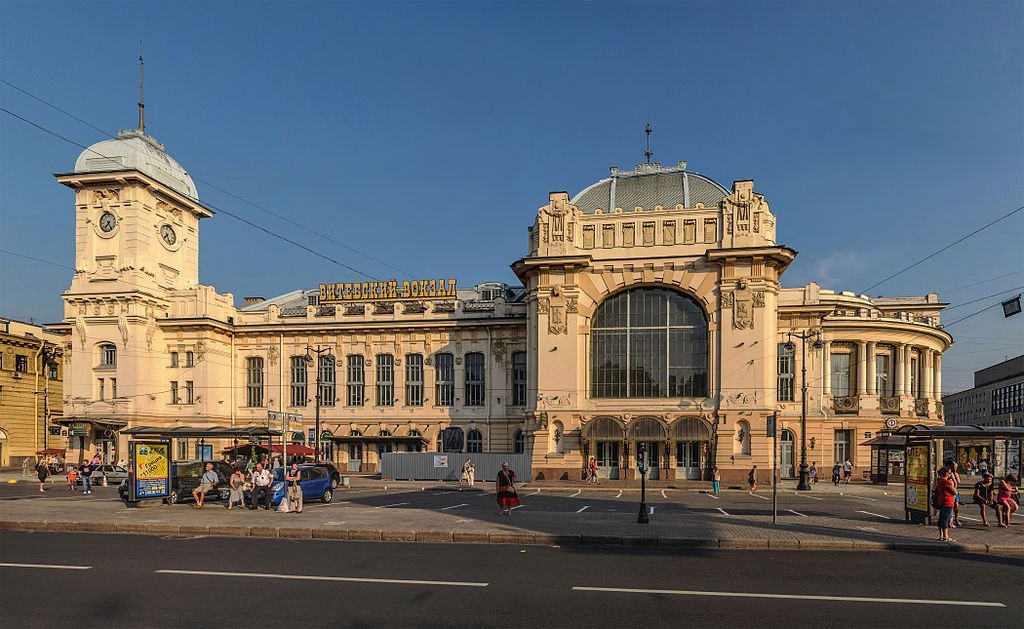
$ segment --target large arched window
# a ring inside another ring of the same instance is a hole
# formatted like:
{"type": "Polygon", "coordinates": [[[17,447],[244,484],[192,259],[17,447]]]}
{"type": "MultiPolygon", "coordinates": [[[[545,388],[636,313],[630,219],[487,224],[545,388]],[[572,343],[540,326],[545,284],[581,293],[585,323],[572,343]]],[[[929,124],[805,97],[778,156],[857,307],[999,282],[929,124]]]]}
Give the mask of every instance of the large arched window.
{"type": "Polygon", "coordinates": [[[591,395],[596,398],[637,398],[704,397],[708,395],[708,325],[705,313],[695,300],[681,293],[669,289],[644,287],[622,292],[601,303],[592,319],[591,334],[591,395]]]}
{"type": "Polygon", "coordinates": [[[482,434],[476,429],[468,431],[466,442],[466,451],[470,453],[478,453],[482,452],[482,447],[483,443],[482,434]]]}

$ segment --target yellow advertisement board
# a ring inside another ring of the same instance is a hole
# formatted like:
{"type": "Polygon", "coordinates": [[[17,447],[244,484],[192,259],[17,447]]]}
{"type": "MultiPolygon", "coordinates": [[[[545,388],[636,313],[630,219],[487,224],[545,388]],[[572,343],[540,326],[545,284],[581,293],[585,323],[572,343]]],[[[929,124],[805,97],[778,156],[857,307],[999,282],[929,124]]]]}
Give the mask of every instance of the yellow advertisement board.
{"type": "Polygon", "coordinates": [[[907,448],[905,505],[906,509],[929,513],[930,470],[929,445],[915,445],[907,448]]]}
{"type": "Polygon", "coordinates": [[[135,499],[167,497],[170,492],[170,442],[132,442],[133,476],[132,483],[135,499]]]}

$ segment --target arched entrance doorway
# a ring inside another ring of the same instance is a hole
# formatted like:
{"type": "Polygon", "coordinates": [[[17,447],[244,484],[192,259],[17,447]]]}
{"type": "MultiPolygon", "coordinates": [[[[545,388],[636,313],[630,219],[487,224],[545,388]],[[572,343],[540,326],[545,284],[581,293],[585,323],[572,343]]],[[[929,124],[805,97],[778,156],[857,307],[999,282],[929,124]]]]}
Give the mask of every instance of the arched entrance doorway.
{"type": "Polygon", "coordinates": [[[682,417],[677,419],[672,423],[670,431],[670,438],[675,450],[675,479],[699,480],[702,478],[702,471],[705,466],[712,436],[710,425],[705,421],[697,417],[682,417]]]}
{"type": "MultiPolygon", "coordinates": [[[[652,480],[659,480],[661,476],[661,467],[667,467],[663,459],[666,455],[665,446],[668,440],[668,429],[663,420],[655,417],[638,417],[630,423],[630,437],[633,442],[632,447],[634,453],[639,453],[641,444],[645,446],[647,455],[648,469],[648,478],[652,480]]],[[[633,466],[628,461],[627,465],[633,466]]]]}
{"type": "Polygon", "coordinates": [[[581,433],[588,455],[596,457],[599,478],[616,479],[620,478],[621,450],[625,436],[624,426],[614,418],[605,416],[592,419],[584,424],[581,433]]]}
{"type": "Polygon", "coordinates": [[[796,476],[796,472],[794,458],[794,447],[795,437],[793,431],[784,428],[781,432],[779,459],[782,478],[792,478],[796,476]]]}

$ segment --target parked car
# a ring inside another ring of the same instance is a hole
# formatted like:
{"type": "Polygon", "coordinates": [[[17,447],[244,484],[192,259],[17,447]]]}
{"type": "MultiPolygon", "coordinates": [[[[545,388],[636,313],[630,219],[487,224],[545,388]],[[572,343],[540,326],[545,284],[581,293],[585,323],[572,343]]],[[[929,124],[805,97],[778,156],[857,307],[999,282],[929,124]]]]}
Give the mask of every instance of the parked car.
{"type": "MultiPolygon", "coordinates": [[[[299,465],[300,477],[299,483],[303,493],[303,502],[312,501],[320,501],[324,503],[330,503],[333,499],[333,490],[332,481],[329,471],[322,466],[299,465]]],[[[273,471],[273,482],[271,486],[271,503],[273,507],[279,505],[285,494],[286,488],[284,477],[285,468],[278,468],[273,471]]],[[[246,505],[251,505],[251,498],[250,491],[245,491],[246,505]]]]}
{"type": "Polygon", "coordinates": [[[315,465],[326,469],[330,475],[332,488],[337,488],[341,481],[341,476],[339,471],[333,463],[329,462],[317,462],[315,465]]]}
{"type": "MultiPolygon", "coordinates": [[[[233,471],[230,465],[221,461],[208,461],[190,460],[172,462],[172,468],[171,491],[168,500],[170,504],[193,500],[192,491],[199,485],[207,463],[212,463],[219,479],[213,489],[206,492],[204,500],[227,500],[230,490],[228,481],[233,471]]],[[[127,477],[121,484],[118,489],[121,499],[127,501],[129,496],[127,477]]]]}
{"type": "MultiPolygon", "coordinates": [[[[103,485],[103,478],[106,477],[108,485],[115,485],[128,478],[128,469],[119,465],[94,465],[90,482],[92,486],[103,485]]],[[[81,485],[84,482],[80,476],[77,482],[81,485]]]]}

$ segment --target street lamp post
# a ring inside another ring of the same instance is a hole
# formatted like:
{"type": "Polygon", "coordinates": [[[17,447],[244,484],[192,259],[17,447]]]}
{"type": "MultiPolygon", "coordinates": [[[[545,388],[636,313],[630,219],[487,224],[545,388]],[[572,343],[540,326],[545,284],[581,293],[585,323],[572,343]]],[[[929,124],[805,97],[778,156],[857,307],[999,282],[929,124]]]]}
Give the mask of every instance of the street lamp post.
{"type": "Polygon", "coordinates": [[[637,449],[637,467],[641,477],[641,502],[637,523],[649,523],[648,509],[646,503],[646,494],[645,479],[647,470],[646,447],[646,443],[640,443],[637,449]]]}
{"type": "Polygon", "coordinates": [[[812,347],[816,349],[823,347],[819,332],[813,333],[809,331],[799,334],[789,333],[790,340],[787,341],[784,347],[790,353],[795,352],[795,345],[792,340],[793,336],[801,340],[801,421],[800,425],[801,449],[801,458],[799,468],[799,481],[796,489],[802,491],[810,490],[806,444],[807,390],[806,365],[806,340],[815,337],[812,347]]]}
{"type": "Polygon", "coordinates": [[[320,417],[321,391],[320,387],[321,381],[321,354],[326,354],[325,358],[327,363],[333,363],[335,357],[330,352],[331,347],[322,347],[318,345],[315,349],[310,346],[306,347],[307,352],[305,359],[307,363],[312,363],[314,360],[310,352],[316,353],[317,357],[316,363],[315,396],[315,437],[314,444],[315,452],[314,456],[316,460],[320,460],[320,443],[321,439],[320,422],[320,417]]]}

